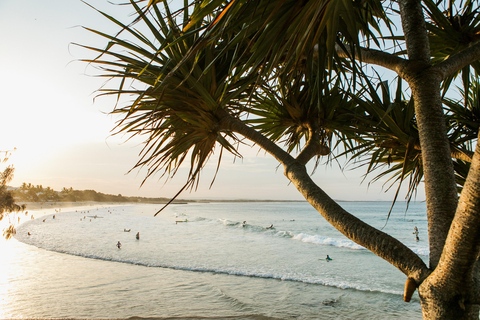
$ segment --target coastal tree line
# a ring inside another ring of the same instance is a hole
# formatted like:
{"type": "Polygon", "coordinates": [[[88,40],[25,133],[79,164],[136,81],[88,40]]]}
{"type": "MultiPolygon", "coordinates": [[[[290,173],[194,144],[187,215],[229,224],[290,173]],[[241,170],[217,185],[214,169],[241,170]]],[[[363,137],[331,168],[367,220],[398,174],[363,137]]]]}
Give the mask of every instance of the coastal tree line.
{"type": "Polygon", "coordinates": [[[249,144],[263,150],[277,160],[286,178],[327,221],[346,236],[397,267],[406,276],[405,301],[409,301],[414,291],[418,290],[424,319],[479,319],[480,304],[480,148],[477,144],[480,120],[480,13],[478,0],[365,0],[351,1],[329,0],[185,0],[183,7],[173,10],[165,0],[129,0],[136,17],[125,23],[104,12],[99,12],[118,27],[118,32],[110,34],[101,30],[85,29],[105,39],[105,47],[80,46],[89,49],[93,56],[84,60],[91,66],[99,66],[99,76],[116,80],[100,89],[100,95],[111,95],[118,98],[112,113],[121,117],[116,128],[116,133],[143,137],[146,143],[135,168],[148,167],[147,179],[159,171],[167,178],[174,176],[183,164],[191,168],[183,189],[198,187],[200,174],[213,155],[218,155],[217,172],[221,172],[222,155],[226,152],[241,158],[239,146],[249,144]],[[312,175],[320,165],[335,163],[343,165],[341,158],[354,166],[363,167],[374,181],[385,181],[387,188],[397,188],[396,201],[402,183],[408,186],[407,199],[411,199],[420,187],[425,188],[429,239],[429,259],[427,263],[403,243],[358,219],[344,209],[323,190],[321,175],[312,175]]]}
{"type": "Polygon", "coordinates": [[[71,187],[69,188],[64,187],[61,191],[56,191],[49,187],[44,187],[41,185],[33,185],[30,183],[23,183],[19,188],[11,189],[11,193],[13,197],[18,203],[29,202],[79,202],[84,201],[107,202],[131,202],[154,203],[165,203],[170,199],[161,197],[157,198],[153,198],[130,196],[107,194],[93,190],[76,190],[71,187]]]}

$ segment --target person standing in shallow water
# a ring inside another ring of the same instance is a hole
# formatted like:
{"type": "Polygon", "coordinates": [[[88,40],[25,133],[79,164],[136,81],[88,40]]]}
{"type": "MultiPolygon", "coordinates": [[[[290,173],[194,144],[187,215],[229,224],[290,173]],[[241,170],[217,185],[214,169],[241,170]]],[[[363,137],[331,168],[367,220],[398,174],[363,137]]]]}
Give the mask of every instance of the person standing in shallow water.
{"type": "Polygon", "coordinates": [[[120,249],[122,245],[120,241],[118,241],[116,247],[117,245],[118,249],[120,249]]]}
{"type": "Polygon", "coordinates": [[[137,232],[136,237],[137,240],[139,240],[140,236],[139,237],[139,232],[137,232]]]}

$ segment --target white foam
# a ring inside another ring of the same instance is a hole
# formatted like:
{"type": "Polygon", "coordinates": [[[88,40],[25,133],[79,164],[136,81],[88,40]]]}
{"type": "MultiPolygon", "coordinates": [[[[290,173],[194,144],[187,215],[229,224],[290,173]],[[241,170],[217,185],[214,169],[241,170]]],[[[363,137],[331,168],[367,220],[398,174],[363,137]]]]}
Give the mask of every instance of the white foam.
{"type": "Polygon", "coordinates": [[[307,243],[311,243],[315,244],[347,248],[355,250],[365,250],[365,248],[348,239],[341,239],[328,237],[317,235],[309,235],[304,233],[300,233],[300,234],[293,236],[293,239],[307,243]]]}
{"type": "Polygon", "coordinates": [[[429,249],[427,248],[414,248],[411,250],[417,254],[417,255],[428,256],[429,256],[429,249]]]}

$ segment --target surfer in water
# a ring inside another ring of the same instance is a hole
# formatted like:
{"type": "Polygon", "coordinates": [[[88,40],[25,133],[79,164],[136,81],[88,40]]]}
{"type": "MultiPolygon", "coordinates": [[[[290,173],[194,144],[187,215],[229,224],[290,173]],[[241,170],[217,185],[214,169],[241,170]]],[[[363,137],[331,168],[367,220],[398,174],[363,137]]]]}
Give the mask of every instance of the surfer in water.
{"type": "Polygon", "coordinates": [[[266,229],[273,229],[274,228],[272,223],[269,227],[266,227],[266,229]]]}
{"type": "Polygon", "coordinates": [[[242,226],[243,227],[247,226],[246,225],[246,221],[243,221],[242,226]]]}
{"type": "Polygon", "coordinates": [[[328,256],[330,255],[327,255],[326,258],[327,263],[328,262],[332,260],[334,260],[328,256]]]}
{"type": "Polygon", "coordinates": [[[118,241],[116,245],[118,248],[119,249],[120,249],[122,245],[120,241],[118,241]]]}

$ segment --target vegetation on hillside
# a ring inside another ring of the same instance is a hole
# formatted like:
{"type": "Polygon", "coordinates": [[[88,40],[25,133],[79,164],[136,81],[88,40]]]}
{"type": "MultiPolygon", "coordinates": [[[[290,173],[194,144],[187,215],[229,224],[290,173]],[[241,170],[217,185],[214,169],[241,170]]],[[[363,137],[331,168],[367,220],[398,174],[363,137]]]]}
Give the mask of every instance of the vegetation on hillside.
{"type": "Polygon", "coordinates": [[[41,185],[33,185],[30,183],[24,183],[18,188],[11,191],[14,197],[19,203],[28,202],[78,202],[85,201],[108,202],[131,202],[154,203],[165,203],[170,199],[161,197],[159,198],[152,198],[129,196],[124,196],[120,194],[116,195],[102,193],[94,190],[74,190],[72,187],[68,188],[64,188],[60,191],[56,191],[49,187],[44,187],[41,185]]]}

